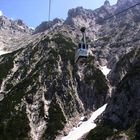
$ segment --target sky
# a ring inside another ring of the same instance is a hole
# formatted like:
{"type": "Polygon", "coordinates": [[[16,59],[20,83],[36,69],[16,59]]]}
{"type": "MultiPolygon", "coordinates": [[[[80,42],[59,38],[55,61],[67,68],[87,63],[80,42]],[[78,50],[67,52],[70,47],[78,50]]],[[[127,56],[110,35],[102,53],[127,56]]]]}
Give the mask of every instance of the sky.
{"type": "MultiPolygon", "coordinates": [[[[34,28],[39,25],[42,21],[47,21],[48,19],[48,10],[49,0],[0,0],[0,15],[2,14],[10,18],[15,20],[17,19],[21,19],[30,27],[34,27],[34,28]]],[[[65,19],[67,16],[68,10],[72,8],[77,8],[75,7],[81,6],[88,9],[95,9],[103,5],[105,0],[52,0],[51,13],[51,19],[57,18],[56,17],[65,19]]],[[[116,0],[109,0],[111,5],[115,4],[118,1],[116,0]]]]}

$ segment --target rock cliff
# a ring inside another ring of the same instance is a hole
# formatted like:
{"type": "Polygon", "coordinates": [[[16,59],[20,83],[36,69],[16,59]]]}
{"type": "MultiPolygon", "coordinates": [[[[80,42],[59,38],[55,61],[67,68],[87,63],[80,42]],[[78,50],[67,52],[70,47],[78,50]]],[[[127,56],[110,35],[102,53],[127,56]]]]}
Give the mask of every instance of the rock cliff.
{"type": "Polygon", "coordinates": [[[0,126],[1,130],[0,137],[3,139],[9,139],[11,136],[16,139],[17,137],[21,139],[29,138],[36,139],[48,139],[53,140],[58,135],[65,133],[75,124],[79,117],[88,111],[92,111],[96,109],[105,104],[109,96],[109,90],[108,83],[105,77],[99,69],[95,67],[93,62],[93,58],[90,58],[80,74],[74,63],[74,50],[76,46],[72,39],[68,37],[61,34],[55,34],[50,37],[44,36],[35,44],[30,44],[26,47],[0,57],[0,74],[1,72],[0,81],[1,85],[0,100],[0,126]],[[17,133],[12,134],[14,129],[17,129],[17,133]],[[82,79],[80,78],[81,74],[84,75],[82,79]]]}
{"type": "Polygon", "coordinates": [[[88,140],[95,139],[99,140],[103,139],[110,140],[127,140],[131,139],[138,140],[140,139],[139,130],[140,132],[140,114],[139,110],[140,104],[139,105],[140,91],[140,63],[139,59],[140,57],[140,48],[139,48],[135,50],[133,50],[130,55],[130,53],[124,56],[124,57],[128,59],[123,59],[123,61],[120,60],[117,64],[123,63],[125,60],[125,65],[121,66],[120,64],[120,70],[118,73],[122,73],[120,71],[126,69],[125,73],[121,80],[120,81],[120,77],[116,77],[116,80],[118,80],[118,84],[117,84],[116,88],[112,94],[112,97],[108,104],[108,105],[104,114],[97,120],[99,124],[98,124],[97,128],[96,128],[89,133],[87,137],[88,140]],[[133,52],[135,56],[132,56],[133,52]],[[131,58],[133,57],[134,59],[131,58]],[[131,60],[131,65],[130,63],[131,60]]]}

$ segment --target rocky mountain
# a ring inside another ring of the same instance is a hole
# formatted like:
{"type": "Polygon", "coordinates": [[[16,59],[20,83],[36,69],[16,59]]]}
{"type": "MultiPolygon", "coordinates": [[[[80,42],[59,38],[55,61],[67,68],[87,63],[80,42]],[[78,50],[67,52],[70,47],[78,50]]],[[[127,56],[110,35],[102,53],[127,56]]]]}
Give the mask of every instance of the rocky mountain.
{"type": "MultiPolygon", "coordinates": [[[[64,22],[61,22],[61,26],[67,26],[74,32],[73,36],[75,36],[75,38],[80,35],[79,28],[83,27],[84,25],[87,29],[87,33],[86,33],[93,48],[96,48],[96,54],[95,56],[100,65],[108,65],[108,67],[112,69],[114,63],[116,63],[121,56],[122,54],[126,54],[127,53],[132,49],[132,45],[137,45],[137,41],[139,40],[139,33],[140,35],[139,28],[139,22],[140,16],[139,18],[140,13],[139,6],[133,7],[132,9],[115,16],[112,15],[114,15],[129,7],[138,3],[138,0],[133,1],[129,0],[124,0],[126,1],[119,0],[116,5],[111,6],[108,0],[106,0],[103,6],[95,10],[85,9],[82,7],[78,7],[74,9],[69,10],[68,15],[68,16],[64,22]],[[113,18],[108,18],[111,17],[113,18]]],[[[40,29],[48,32],[48,27],[50,27],[50,29],[54,29],[53,26],[58,27],[59,29],[59,26],[55,26],[55,22],[52,21],[52,23],[47,23],[45,22],[40,25],[39,26],[40,29]],[[44,27],[46,26],[47,28],[44,27]]],[[[38,26],[37,29],[35,30],[38,30],[38,26]]]]}
{"type": "Polygon", "coordinates": [[[79,123],[80,118],[84,116],[84,121],[88,120],[92,112],[96,110],[108,102],[106,110],[96,121],[97,127],[88,134],[84,135],[81,139],[93,140],[126,140],[133,139],[139,140],[139,115],[139,99],[140,87],[139,83],[140,55],[139,57],[140,50],[139,46],[140,42],[140,9],[139,4],[126,12],[121,13],[111,18],[110,17],[131,5],[138,3],[138,0],[118,0],[116,5],[111,6],[108,0],[106,0],[103,6],[95,10],[91,10],[80,7],[72,9],[68,12],[68,16],[66,20],[55,19],[52,21],[42,23],[33,31],[26,26],[21,20],[12,21],[2,15],[2,21],[0,32],[2,47],[12,52],[0,56],[0,140],[18,139],[37,140],[60,140],[64,136],[68,135],[70,130],[79,123]],[[85,26],[87,29],[86,33],[88,42],[90,46],[91,54],[87,59],[85,63],[82,67],[78,67],[74,61],[75,50],[81,36],[80,31],[80,26],[85,26]],[[106,77],[101,70],[100,66],[107,66],[112,70],[106,77]]]}
{"type": "Polygon", "coordinates": [[[29,33],[32,31],[27,25],[26,26],[24,22],[23,24],[23,21],[19,19],[17,20],[8,19],[8,18],[2,15],[1,17],[0,15],[0,28],[4,30],[4,29],[13,31],[14,32],[22,32],[29,33]]]}
{"type": "Polygon", "coordinates": [[[16,51],[10,54],[5,55],[1,57],[0,67],[2,68],[0,73],[1,73],[0,79],[1,87],[0,117],[1,127],[1,133],[0,135],[1,139],[9,139],[10,137],[23,139],[31,137],[34,139],[54,139],[59,134],[67,133],[69,127],[75,124],[75,123],[80,116],[88,111],[92,111],[98,108],[103,105],[107,101],[109,92],[109,88],[107,84],[107,81],[101,71],[93,65],[93,57],[89,58],[85,67],[84,67],[82,72],[78,71],[74,63],[74,51],[75,45],[71,39],[61,34],[56,34],[51,37],[51,39],[46,36],[40,40],[34,45],[30,45],[22,49],[16,51]],[[17,128],[17,133],[13,134],[12,130],[15,128],[15,124],[17,128]],[[63,133],[60,131],[64,129],[63,133]],[[65,128],[66,124],[68,127],[65,128]],[[31,132],[29,136],[29,132],[31,132]]]}
{"type": "MultiPolygon", "coordinates": [[[[140,30],[139,23],[139,18],[140,20],[139,13],[139,6],[137,6],[128,11],[120,14],[113,18],[106,20],[106,23],[101,27],[99,31],[98,38],[95,42],[94,44],[95,48],[97,45],[98,54],[99,58],[97,58],[100,63],[103,64],[107,65],[112,69],[114,63],[116,63],[122,56],[130,51],[133,47],[138,45],[139,43],[140,30]]],[[[115,5],[116,11],[113,13],[118,13],[118,11],[122,11],[122,8],[119,6],[115,5]]],[[[125,7],[125,9],[129,7],[125,6],[126,3],[121,5],[125,7]]],[[[135,3],[134,3],[130,5],[135,5],[135,3]]]]}
{"type": "Polygon", "coordinates": [[[29,40],[28,37],[29,39],[33,31],[33,30],[26,25],[23,21],[19,19],[17,20],[13,20],[6,17],[2,15],[1,17],[0,15],[0,50],[11,51],[12,51],[21,47],[25,45],[24,41],[29,40]]]}

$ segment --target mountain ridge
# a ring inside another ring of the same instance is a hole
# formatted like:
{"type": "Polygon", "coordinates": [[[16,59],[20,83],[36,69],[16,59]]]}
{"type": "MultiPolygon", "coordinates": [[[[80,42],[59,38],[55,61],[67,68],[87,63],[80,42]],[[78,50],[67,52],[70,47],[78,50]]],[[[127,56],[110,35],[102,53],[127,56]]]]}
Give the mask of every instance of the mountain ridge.
{"type": "MultiPolygon", "coordinates": [[[[139,107],[139,103],[137,99],[139,99],[139,43],[140,26],[139,13],[140,11],[138,6],[134,7],[131,11],[103,22],[99,19],[105,18],[120,8],[113,5],[111,10],[107,0],[104,5],[94,11],[85,9],[81,7],[76,9],[70,10],[69,17],[64,21],[57,19],[50,24],[46,22],[36,29],[36,33],[24,34],[25,38],[23,39],[19,37],[15,42],[15,46],[13,48],[13,41],[6,40],[11,48],[8,49],[13,52],[0,56],[0,139],[7,139],[52,140],[58,139],[68,134],[71,129],[78,124],[80,118],[84,116],[87,121],[91,114],[91,113],[107,103],[108,103],[107,109],[105,111],[97,120],[98,123],[96,128],[82,138],[85,139],[98,139],[121,140],[122,137],[128,139],[132,137],[128,135],[129,130],[132,134],[134,128],[138,132],[139,128],[139,123],[135,122],[139,115],[139,111],[133,112],[133,108],[136,109],[139,107]],[[79,28],[84,25],[87,29],[86,33],[92,56],[88,57],[85,64],[81,69],[77,67],[74,61],[75,50],[81,36],[79,28]],[[106,77],[101,70],[100,66],[108,66],[112,71],[106,77]],[[120,130],[115,124],[119,122],[123,126],[120,130]],[[128,107],[127,99],[131,102],[128,107]],[[128,119],[131,114],[132,113],[131,120],[128,119]],[[132,126],[133,129],[128,129],[132,126]],[[125,108],[122,107],[124,104],[125,108]],[[122,131],[124,135],[122,136],[122,131]]],[[[19,20],[19,24],[23,24],[19,20]]],[[[139,137],[138,133],[135,137],[139,137]]]]}

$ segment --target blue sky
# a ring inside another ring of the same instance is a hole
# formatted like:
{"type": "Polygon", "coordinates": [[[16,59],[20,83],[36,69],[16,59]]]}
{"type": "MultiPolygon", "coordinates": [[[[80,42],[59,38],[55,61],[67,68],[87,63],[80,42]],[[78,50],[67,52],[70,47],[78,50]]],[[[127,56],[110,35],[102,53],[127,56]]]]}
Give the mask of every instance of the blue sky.
{"type": "MultiPolygon", "coordinates": [[[[23,20],[27,25],[31,27],[35,27],[41,23],[43,21],[49,20],[48,19],[48,4],[49,0],[0,0],[0,9],[3,13],[6,16],[13,19],[17,19],[19,18],[23,20]]],[[[65,19],[67,16],[68,10],[72,8],[74,8],[78,6],[82,6],[85,8],[91,9],[95,9],[99,7],[103,4],[105,0],[52,0],[51,17],[51,19],[55,19],[53,18],[57,17],[65,19]]],[[[114,4],[118,1],[116,0],[109,0],[111,4],[114,4]]]]}

